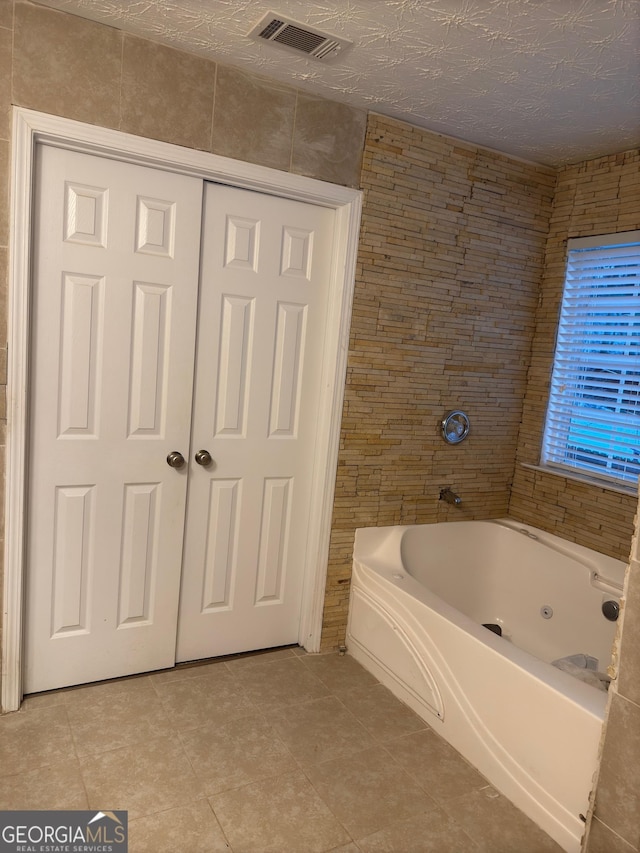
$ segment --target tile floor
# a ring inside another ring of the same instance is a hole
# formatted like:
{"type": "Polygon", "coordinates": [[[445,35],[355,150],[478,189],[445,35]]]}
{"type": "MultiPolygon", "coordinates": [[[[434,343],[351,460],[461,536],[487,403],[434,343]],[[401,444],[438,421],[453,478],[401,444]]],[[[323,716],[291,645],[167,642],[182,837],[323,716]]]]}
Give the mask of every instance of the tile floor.
{"type": "Polygon", "coordinates": [[[428,726],[347,655],[308,655],[295,647],[28,697],[19,712],[0,717],[0,809],[126,809],[129,814],[129,853],[321,853],[328,850],[343,853],[474,853],[553,853],[561,848],[502,796],[428,726]]]}

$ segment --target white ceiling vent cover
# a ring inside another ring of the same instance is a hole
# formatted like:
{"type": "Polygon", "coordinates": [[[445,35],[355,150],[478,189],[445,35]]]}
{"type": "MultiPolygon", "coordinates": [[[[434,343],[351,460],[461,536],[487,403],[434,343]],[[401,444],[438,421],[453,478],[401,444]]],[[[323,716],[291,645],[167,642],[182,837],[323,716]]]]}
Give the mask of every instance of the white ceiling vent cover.
{"type": "Polygon", "coordinates": [[[348,47],[352,46],[352,42],[309,27],[305,24],[285,17],[273,12],[269,12],[247,35],[252,38],[258,38],[273,42],[283,47],[300,52],[317,59],[327,61],[335,58],[348,47]]]}

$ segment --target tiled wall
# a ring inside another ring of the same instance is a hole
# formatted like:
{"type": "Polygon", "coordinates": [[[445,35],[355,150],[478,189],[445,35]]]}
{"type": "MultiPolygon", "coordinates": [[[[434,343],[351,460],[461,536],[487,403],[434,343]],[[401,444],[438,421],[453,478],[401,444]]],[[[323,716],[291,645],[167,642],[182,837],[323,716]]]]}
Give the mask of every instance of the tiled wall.
{"type": "Polygon", "coordinates": [[[551,205],[556,173],[470,145],[456,142],[391,119],[370,114],[363,163],[364,204],[333,525],[323,639],[326,649],[344,641],[354,529],[361,526],[499,517],[507,512],[551,205]],[[446,445],[437,429],[444,413],[455,408],[464,408],[471,420],[470,436],[458,446],[446,445]],[[463,498],[460,509],[438,501],[441,487],[450,486],[463,498]]]}
{"type": "Polygon", "coordinates": [[[560,303],[563,289],[567,239],[640,229],[640,151],[630,151],[566,167],[559,171],[546,254],[531,362],[528,378],[510,508],[510,515],[623,560],[628,559],[636,502],[634,497],[524,467],[520,463],[538,464],[560,303]]]}
{"type": "Polygon", "coordinates": [[[358,186],[367,113],[341,104],[308,95],[284,85],[147,41],[99,24],[30,3],[0,0],[0,472],[4,469],[6,422],[5,396],[7,343],[6,308],[8,245],[8,190],[11,104],[251,162],[347,186],[358,186]]]}
{"type": "Polygon", "coordinates": [[[0,139],[9,139],[6,106],[10,103],[172,143],[350,186],[358,185],[366,113],[344,105],[307,95],[293,88],[121,32],[110,27],[25,2],[13,2],[0,0],[0,26],[4,26],[0,78],[5,81],[0,139]],[[11,30],[13,34],[13,59],[11,55],[11,30]],[[10,92],[6,80],[12,81],[10,92]]]}
{"type": "Polygon", "coordinates": [[[618,676],[612,688],[595,799],[595,807],[585,848],[586,853],[630,853],[640,851],[640,829],[638,819],[640,812],[640,507],[639,503],[628,575],[619,651],[618,676]]]}

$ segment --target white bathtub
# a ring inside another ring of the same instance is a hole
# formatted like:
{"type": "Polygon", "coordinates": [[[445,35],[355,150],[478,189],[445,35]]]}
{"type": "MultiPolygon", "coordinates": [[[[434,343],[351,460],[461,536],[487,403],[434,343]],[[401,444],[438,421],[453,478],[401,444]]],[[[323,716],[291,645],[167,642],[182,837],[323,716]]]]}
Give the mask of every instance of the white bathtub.
{"type": "Polygon", "coordinates": [[[349,653],[427,721],[494,785],[570,853],[579,851],[597,759],[607,694],[551,665],[551,661],[577,653],[597,658],[599,671],[609,666],[616,625],[602,615],[602,602],[621,597],[625,563],[508,519],[396,527],[367,528],[356,531],[347,643],[349,653]],[[503,637],[483,627],[483,622],[501,625],[503,637]]]}

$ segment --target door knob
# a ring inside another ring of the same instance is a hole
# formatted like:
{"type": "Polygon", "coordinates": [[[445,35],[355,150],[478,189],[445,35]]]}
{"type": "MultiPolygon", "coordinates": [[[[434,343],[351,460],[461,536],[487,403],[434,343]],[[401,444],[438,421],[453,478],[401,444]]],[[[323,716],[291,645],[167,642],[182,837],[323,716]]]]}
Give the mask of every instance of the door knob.
{"type": "Polygon", "coordinates": [[[195,459],[196,463],[202,466],[207,466],[211,464],[213,460],[211,454],[206,450],[200,450],[195,453],[195,459]]]}
{"type": "Polygon", "coordinates": [[[173,468],[180,468],[184,466],[185,460],[183,456],[180,452],[176,451],[171,451],[167,456],[166,460],[168,465],[173,468]]]}

